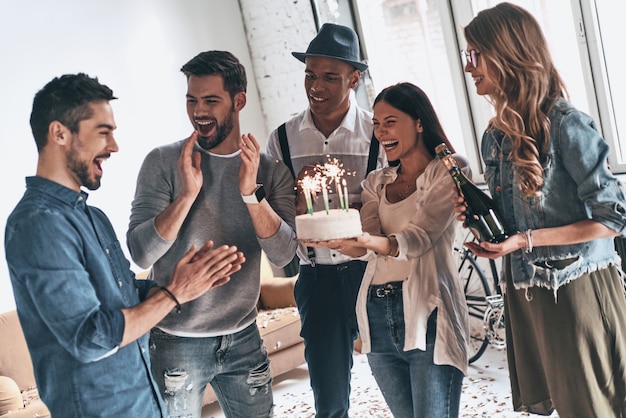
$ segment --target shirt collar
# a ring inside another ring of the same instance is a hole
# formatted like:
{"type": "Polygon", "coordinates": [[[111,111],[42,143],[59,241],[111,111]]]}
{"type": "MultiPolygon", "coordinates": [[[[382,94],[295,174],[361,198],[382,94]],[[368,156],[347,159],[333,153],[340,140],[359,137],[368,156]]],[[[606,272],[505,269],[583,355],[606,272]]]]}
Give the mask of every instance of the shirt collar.
{"type": "MultiPolygon", "coordinates": [[[[334,132],[335,132],[342,128],[350,132],[354,132],[356,124],[357,115],[356,102],[351,97],[349,104],[349,108],[347,113],[343,119],[341,123],[334,132]]],[[[310,108],[308,108],[300,124],[299,130],[302,131],[307,129],[318,130],[314,123],[311,113],[310,108]]]]}
{"type": "Polygon", "coordinates": [[[75,207],[79,205],[85,205],[88,197],[87,193],[83,191],[77,192],[60,184],[42,177],[36,176],[26,177],[26,183],[27,189],[35,189],[70,206],[75,207]]]}

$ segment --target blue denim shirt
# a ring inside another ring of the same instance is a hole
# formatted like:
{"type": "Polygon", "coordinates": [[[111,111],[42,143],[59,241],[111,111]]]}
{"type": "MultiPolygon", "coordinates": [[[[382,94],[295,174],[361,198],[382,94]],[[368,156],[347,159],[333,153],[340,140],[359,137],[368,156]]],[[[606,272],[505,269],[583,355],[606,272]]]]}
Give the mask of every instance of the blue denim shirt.
{"type": "Polygon", "coordinates": [[[101,210],[86,205],[87,193],[77,192],[40,177],[26,178],[27,190],[8,219],[5,234],[5,250],[19,317],[28,345],[41,398],[49,408],[53,417],[73,418],[77,417],[168,417],[151,373],[147,335],[119,349],[124,329],[124,318],[120,309],[137,305],[154,283],[135,279],[109,221],[101,210]]]}
{"type": "MultiPolygon", "coordinates": [[[[549,149],[539,157],[544,173],[544,185],[538,196],[524,196],[518,186],[516,170],[508,159],[513,145],[511,139],[498,130],[488,130],[484,133],[481,146],[482,155],[486,166],[485,177],[490,191],[504,218],[507,228],[511,233],[533,229],[561,226],[588,219],[594,220],[625,236],[626,204],[619,181],[609,170],[607,164],[609,146],[599,134],[591,117],[577,110],[571,104],[560,100],[551,113],[550,142],[549,149]]],[[[620,266],[620,259],[615,250],[612,237],[568,245],[535,247],[531,253],[520,250],[510,254],[512,279],[516,288],[526,288],[532,286],[542,286],[556,291],[558,287],[586,273],[601,269],[613,264],[620,266]],[[556,260],[562,260],[560,268],[548,268],[556,260]]]]}

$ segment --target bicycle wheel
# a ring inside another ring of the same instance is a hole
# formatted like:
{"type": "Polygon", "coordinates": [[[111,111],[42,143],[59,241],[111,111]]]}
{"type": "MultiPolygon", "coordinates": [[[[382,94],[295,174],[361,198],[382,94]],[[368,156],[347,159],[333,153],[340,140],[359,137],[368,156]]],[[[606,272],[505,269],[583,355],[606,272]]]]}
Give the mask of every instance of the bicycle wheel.
{"type": "Polygon", "coordinates": [[[489,305],[486,298],[491,295],[491,290],[487,278],[475,259],[475,256],[468,250],[463,250],[455,249],[459,254],[460,261],[458,269],[463,286],[469,315],[470,329],[469,354],[469,363],[471,364],[480,358],[485,351],[489,343],[486,332],[484,318],[489,305]]]}

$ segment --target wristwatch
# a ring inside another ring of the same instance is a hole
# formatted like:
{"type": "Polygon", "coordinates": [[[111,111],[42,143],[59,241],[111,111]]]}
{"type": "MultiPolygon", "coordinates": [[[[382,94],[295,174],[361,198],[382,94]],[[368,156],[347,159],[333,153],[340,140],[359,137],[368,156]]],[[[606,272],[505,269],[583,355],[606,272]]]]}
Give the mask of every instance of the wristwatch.
{"type": "Polygon", "coordinates": [[[261,202],[266,196],[266,194],[262,184],[257,184],[257,185],[254,191],[251,195],[241,195],[243,201],[247,204],[257,204],[261,202]]]}

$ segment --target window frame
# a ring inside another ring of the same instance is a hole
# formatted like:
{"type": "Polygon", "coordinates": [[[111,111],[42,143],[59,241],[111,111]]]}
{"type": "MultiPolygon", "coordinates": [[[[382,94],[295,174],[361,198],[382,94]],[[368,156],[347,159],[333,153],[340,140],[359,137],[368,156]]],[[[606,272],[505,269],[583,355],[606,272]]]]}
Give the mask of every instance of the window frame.
{"type": "MultiPolygon", "coordinates": [[[[604,138],[611,145],[611,151],[609,155],[609,163],[614,174],[626,173],[626,157],[623,163],[619,163],[618,152],[621,148],[617,129],[617,125],[608,76],[608,72],[605,65],[604,54],[600,31],[600,22],[597,12],[595,0],[572,0],[572,4],[578,5],[580,13],[577,17],[579,21],[579,37],[583,39],[579,44],[581,55],[588,57],[589,73],[589,82],[586,87],[592,93],[588,96],[595,99],[595,103],[589,107],[595,110],[595,114],[590,115],[597,121],[598,127],[604,138]]],[[[626,150],[622,150],[620,155],[626,156],[626,150]]]]}
{"type": "MultiPolygon", "coordinates": [[[[595,0],[570,0],[578,37],[577,41],[588,104],[588,111],[596,123],[598,129],[610,146],[609,164],[614,174],[626,173],[626,149],[622,152],[625,162],[620,164],[618,156],[621,150],[617,128],[615,112],[613,106],[609,81],[604,59],[604,52],[601,40],[600,27],[595,0]]],[[[472,134],[464,135],[464,143],[476,183],[483,183],[484,166],[480,154],[480,142],[488,121],[492,116],[493,110],[485,98],[475,94],[472,79],[464,72],[459,52],[464,46],[465,42],[461,28],[473,18],[473,1],[461,0],[434,1],[442,20],[445,46],[453,77],[454,90],[461,114],[459,115],[461,123],[472,134]]],[[[364,39],[359,18],[358,0],[337,0],[341,3],[349,2],[355,29],[363,43],[361,47],[365,60],[367,60],[367,39],[364,39]]]]}

